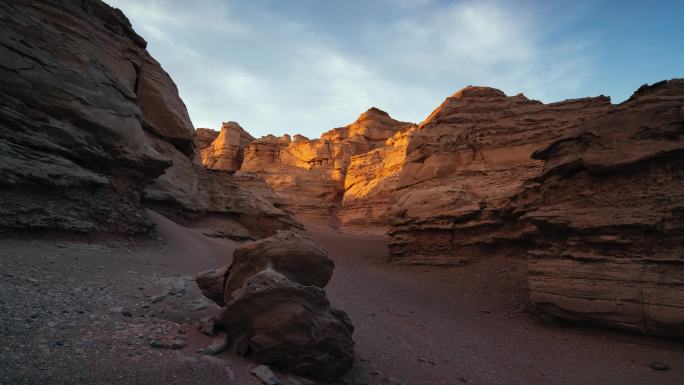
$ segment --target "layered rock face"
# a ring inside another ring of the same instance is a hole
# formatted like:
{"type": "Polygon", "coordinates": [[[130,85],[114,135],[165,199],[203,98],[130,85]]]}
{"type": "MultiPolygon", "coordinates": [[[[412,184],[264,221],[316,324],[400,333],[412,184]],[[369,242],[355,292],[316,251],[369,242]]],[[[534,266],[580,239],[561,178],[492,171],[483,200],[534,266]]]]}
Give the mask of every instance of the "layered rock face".
{"type": "Polygon", "coordinates": [[[392,200],[393,204],[390,213],[393,223],[390,233],[393,239],[390,245],[391,258],[396,261],[416,263],[449,264],[469,262],[494,254],[525,253],[525,235],[529,227],[510,220],[510,199],[520,193],[525,182],[541,174],[543,162],[530,158],[534,151],[585,122],[605,113],[610,106],[609,98],[603,97],[570,100],[546,105],[526,98],[521,94],[509,97],[499,90],[483,87],[466,87],[450,97],[423,122],[410,137],[406,150],[405,158],[392,200]]]}
{"type": "Polygon", "coordinates": [[[412,127],[406,130],[398,132],[387,140],[385,145],[360,155],[353,156],[347,171],[344,186],[345,190],[340,210],[337,215],[342,225],[348,228],[355,227],[362,227],[367,230],[376,229],[382,232],[386,231],[392,221],[388,214],[391,206],[390,202],[397,187],[399,179],[406,157],[406,150],[416,127],[412,127]]]}
{"type": "MultiPolygon", "coordinates": [[[[137,233],[150,230],[141,203],[179,219],[191,219],[202,226],[217,226],[209,233],[240,238],[250,238],[271,235],[278,229],[300,227],[290,215],[275,207],[264,197],[245,188],[258,185],[258,181],[205,171],[200,167],[196,148],[219,141],[227,146],[215,145],[216,151],[230,151],[236,129],[230,122],[221,134],[205,130],[195,131],[173,81],[145,49],[146,42],[134,32],[129,22],[121,12],[97,0],[75,1],[3,2],[0,6],[3,27],[0,33],[0,183],[0,229],[124,233],[137,233]]],[[[242,131],[240,147],[251,137],[242,131]]]]}
{"type": "Polygon", "coordinates": [[[240,169],[244,158],[244,153],[245,147],[255,139],[249,134],[236,122],[228,122],[223,124],[220,132],[207,147],[201,141],[206,141],[211,135],[207,130],[198,135],[198,139],[200,139],[201,159],[203,166],[210,169],[229,171],[236,171],[240,169]]]}
{"type": "Polygon", "coordinates": [[[277,137],[271,135],[254,141],[247,146],[241,171],[254,173],[264,178],[275,190],[282,200],[285,208],[295,213],[305,215],[332,216],[339,207],[344,191],[345,176],[353,156],[384,145],[386,140],[397,132],[408,128],[413,124],[396,121],[383,111],[376,108],[371,108],[350,125],[334,129],[323,134],[320,139],[310,140],[297,134],[293,141],[289,135],[277,137]]]}
{"type": "Polygon", "coordinates": [[[223,307],[216,318],[216,326],[226,331],[233,347],[239,353],[261,363],[303,376],[319,380],[328,380],[336,378],[351,368],[353,361],[352,325],[345,313],[331,307],[322,289],[330,280],[335,263],[327,257],[327,253],[308,239],[291,232],[279,232],[273,236],[235,249],[231,266],[203,273],[197,277],[197,282],[205,295],[223,307]]]}
{"type": "Polygon", "coordinates": [[[543,174],[520,199],[518,206],[524,220],[534,224],[539,231],[531,238],[534,242],[529,253],[529,281],[531,301],[551,313],[564,318],[653,334],[684,338],[684,80],[672,80],[639,89],[630,100],[614,107],[610,112],[590,121],[534,154],[536,158],[546,162],[543,174]]]}
{"type": "Polygon", "coordinates": [[[136,34],[123,14],[98,0],[81,1],[37,1],[3,2],[0,6],[3,27],[0,33],[0,178],[0,227],[19,229],[43,229],[77,231],[139,232],[148,228],[139,202],[142,188],[164,173],[177,153],[186,158],[192,151],[193,127],[172,81],[145,49],[146,42],[136,34]]]}

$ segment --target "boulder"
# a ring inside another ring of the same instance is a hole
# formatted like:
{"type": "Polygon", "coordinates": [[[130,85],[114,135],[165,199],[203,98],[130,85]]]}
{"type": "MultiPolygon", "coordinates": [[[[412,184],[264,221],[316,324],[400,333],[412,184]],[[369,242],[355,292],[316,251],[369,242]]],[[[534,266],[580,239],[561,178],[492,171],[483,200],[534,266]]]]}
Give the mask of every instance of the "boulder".
{"type": "Polygon", "coordinates": [[[675,79],[640,88],[629,100],[613,108],[605,115],[591,120],[535,153],[533,157],[545,161],[544,172],[516,202],[521,220],[534,224],[537,230],[530,238],[533,242],[528,253],[530,300],[542,309],[561,318],[668,337],[684,338],[684,79],[675,79]]]}
{"type": "Polygon", "coordinates": [[[235,250],[231,266],[199,274],[196,280],[204,295],[223,307],[215,320],[217,328],[225,330],[237,352],[259,363],[302,376],[320,380],[333,380],[351,368],[354,356],[352,335],[353,327],[345,312],[332,308],[322,288],[327,284],[333,274],[334,262],[327,257],[327,253],[310,240],[292,232],[279,232],[274,236],[245,245],[235,250]]]}

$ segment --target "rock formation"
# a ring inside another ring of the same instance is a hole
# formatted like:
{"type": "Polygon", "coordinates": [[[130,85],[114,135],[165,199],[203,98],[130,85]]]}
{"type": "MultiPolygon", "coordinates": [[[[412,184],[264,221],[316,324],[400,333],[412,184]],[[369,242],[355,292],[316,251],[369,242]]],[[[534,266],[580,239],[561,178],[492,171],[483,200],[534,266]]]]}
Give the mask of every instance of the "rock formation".
{"type": "MultiPolygon", "coordinates": [[[[228,171],[236,171],[240,169],[244,158],[244,151],[246,146],[255,139],[249,134],[236,122],[228,122],[222,124],[221,130],[217,137],[207,146],[202,146],[205,144],[200,142],[202,164],[207,168],[228,171]]],[[[198,135],[198,139],[203,140],[209,136],[208,131],[204,131],[198,135]]]]}
{"type": "Polygon", "coordinates": [[[357,227],[362,227],[367,230],[377,229],[385,233],[392,221],[389,216],[390,202],[397,187],[406,156],[406,149],[415,130],[415,126],[406,130],[398,132],[387,140],[384,146],[359,155],[353,156],[347,171],[345,181],[345,190],[340,210],[337,214],[340,221],[346,228],[357,227]]]}
{"type": "Polygon", "coordinates": [[[193,128],[187,116],[181,102],[171,81],[145,50],[145,41],[136,34],[122,13],[98,1],[45,2],[41,1],[3,2],[0,6],[3,27],[0,36],[0,158],[0,196],[0,226],[6,228],[133,232],[144,231],[146,224],[139,202],[140,191],[172,163],[153,149],[150,136],[174,145],[180,151],[190,152],[193,128]],[[164,101],[154,102],[153,94],[164,101]]]}
{"type": "Polygon", "coordinates": [[[535,153],[534,157],[545,161],[544,174],[536,179],[517,204],[523,219],[533,224],[538,231],[530,236],[534,243],[529,252],[529,281],[531,301],[551,313],[563,318],[670,337],[684,338],[684,80],[672,80],[640,88],[629,100],[612,108],[610,112],[594,119],[535,153]]]}
{"type": "MultiPolygon", "coordinates": [[[[203,223],[218,223],[217,216],[230,217],[213,232],[222,233],[237,220],[244,220],[251,233],[248,237],[270,235],[279,229],[297,226],[290,216],[267,202],[266,198],[255,196],[227,174],[208,174],[197,165],[196,147],[215,140],[209,130],[195,131],[173,81],[145,49],[147,43],[136,34],[123,13],[97,0],[42,1],[2,2],[0,6],[3,27],[0,33],[0,169],[0,229],[125,233],[140,233],[150,229],[140,202],[166,213],[182,213],[196,219],[209,212],[203,223]],[[257,220],[264,221],[264,226],[249,226],[257,220]],[[228,200],[225,193],[234,194],[228,200]]],[[[257,184],[242,178],[250,186],[257,184]]],[[[222,137],[232,138],[230,131],[222,137]]]]}
{"type": "Polygon", "coordinates": [[[322,289],[330,280],[335,263],[327,257],[327,253],[311,241],[292,232],[279,232],[274,236],[245,245],[235,250],[232,264],[228,267],[202,273],[196,279],[204,295],[223,307],[215,320],[217,327],[226,331],[233,347],[240,353],[259,363],[265,364],[303,376],[319,380],[334,379],[348,370],[353,362],[353,342],[351,338],[353,327],[346,314],[331,307],[322,289]]]}
{"type": "Polygon", "coordinates": [[[197,142],[198,148],[200,151],[209,147],[214,140],[219,136],[219,132],[215,130],[207,128],[196,128],[195,133],[195,141],[197,142]]]}
{"type": "Polygon", "coordinates": [[[284,208],[295,213],[305,215],[330,216],[338,209],[344,193],[345,178],[352,156],[363,153],[383,145],[387,139],[397,132],[408,128],[413,124],[396,121],[383,111],[376,108],[371,108],[360,116],[355,122],[347,126],[334,129],[323,134],[320,139],[310,140],[300,135],[296,135],[293,141],[288,134],[278,138],[271,135],[256,140],[247,146],[241,171],[254,173],[262,177],[271,185],[282,200],[284,208]]]}
{"type": "Polygon", "coordinates": [[[390,214],[392,221],[390,252],[395,261],[418,263],[449,264],[469,262],[494,254],[521,254],[525,251],[524,237],[529,228],[508,220],[510,216],[509,200],[520,193],[525,181],[540,175],[543,162],[529,158],[533,151],[591,119],[605,113],[610,106],[609,98],[603,97],[570,100],[546,105],[519,95],[508,97],[501,91],[485,87],[466,87],[450,97],[425,120],[417,128],[409,138],[404,161],[392,199],[393,204],[390,214]]]}

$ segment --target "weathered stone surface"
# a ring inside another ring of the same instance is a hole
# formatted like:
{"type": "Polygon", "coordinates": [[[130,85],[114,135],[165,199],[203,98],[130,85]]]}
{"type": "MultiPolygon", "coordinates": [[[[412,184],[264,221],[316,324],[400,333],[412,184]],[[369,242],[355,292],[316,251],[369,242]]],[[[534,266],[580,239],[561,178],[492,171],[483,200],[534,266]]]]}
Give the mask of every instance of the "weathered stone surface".
{"type": "Polygon", "coordinates": [[[276,235],[244,246],[235,250],[233,264],[226,270],[219,269],[201,274],[196,280],[205,295],[223,307],[216,320],[217,326],[225,330],[237,352],[257,362],[303,376],[321,380],[333,379],[347,371],[353,364],[353,342],[351,337],[353,326],[345,313],[331,307],[322,289],[331,277],[334,265],[325,252],[309,240],[291,232],[280,232],[276,235]]]}
{"type": "Polygon", "coordinates": [[[181,121],[188,113],[174,110],[183,106],[170,80],[145,50],[145,41],[136,34],[123,14],[99,1],[38,1],[4,2],[0,5],[0,15],[3,25],[0,35],[0,131],[2,179],[0,225],[5,228],[87,231],[138,232],[148,228],[139,201],[140,191],[172,163],[154,149],[147,137],[146,129],[156,130],[155,135],[174,139],[181,149],[192,134],[192,126],[181,121]],[[141,101],[138,96],[142,82],[148,92],[164,95],[164,101],[141,101]],[[174,126],[159,126],[159,117],[172,110],[181,116],[174,126]]]}
{"type": "MultiPolygon", "coordinates": [[[[202,148],[201,153],[202,163],[205,168],[229,171],[236,171],[240,169],[244,158],[244,153],[245,147],[255,139],[235,122],[228,122],[223,124],[219,135],[213,140],[209,146],[202,148]]],[[[206,133],[201,133],[203,141],[207,137],[206,133]]]]}
{"type": "Polygon", "coordinates": [[[245,149],[245,157],[241,171],[254,173],[262,177],[277,193],[286,209],[297,214],[323,216],[332,216],[339,207],[344,193],[344,181],[352,156],[363,153],[383,145],[386,140],[397,132],[410,127],[411,123],[400,122],[393,119],[386,113],[376,108],[371,108],[350,125],[334,129],[323,134],[320,139],[309,140],[300,135],[296,135],[293,141],[288,134],[278,138],[271,135],[255,140],[245,149]]]}
{"type": "Polygon", "coordinates": [[[392,222],[389,216],[390,200],[397,187],[406,156],[406,151],[410,138],[414,131],[414,126],[406,130],[398,132],[387,140],[384,146],[359,155],[353,156],[345,178],[345,190],[340,210],[337,214],[340,221],[346,228],[357,227],[362,227],[366,230],[376,229],[384,233],[392,222]]]}
{"type": "Polygon", "coordinates": [[[672,80],[639,89],[628,101],[616,106],[608,113],[587,123],[534,154],[546,162],[543,174],[517,202],[524,220],[534,224],[538,230],[531,238],[534,242],[529,253],[529,281],[531,301],[551,313],[563,318],[653,334],[680,338],[684,338],[684,80],[672,80]]]}
{"type": "Polygon", "coordinates": [[[197,143],[199,149],[202,150],[210,146],[213,141],[218,137],[219,131],[207,128],[196,128],[195,135],[195,140],[197,143]]]}
{"type": "Polygon", "coordinates": [[[542,161],[530,159],[532,152],[587,121],[606,112],[610,105],[608,97],[601,97],[571,100],[546,105],[526,98],[521,94],[509,97],[499,90],[483,87],[466,87],[450,97],[425,120],[410,136],[402,169],[397,181],[390,215],[394,223],[390,233],[393,238],[390,247],[391,257],[398,262],[448,264],[470,262],[496,253],[510,255],[524,253],[528,227],[508,220],[510,216],[509,200],[520,193],[525,182],[539,175],[542,170],[542,161]]]}

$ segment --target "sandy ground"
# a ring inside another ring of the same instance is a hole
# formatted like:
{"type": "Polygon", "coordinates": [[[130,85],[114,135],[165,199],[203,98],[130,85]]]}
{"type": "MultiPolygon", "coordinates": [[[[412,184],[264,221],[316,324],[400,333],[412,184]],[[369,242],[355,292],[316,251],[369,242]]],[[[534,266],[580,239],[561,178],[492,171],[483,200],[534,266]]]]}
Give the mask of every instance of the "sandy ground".
{"type": "MultiPolygon", "coordinates": [[[[684,343],[548,322],[531,313],[526,304],[524,260],[493,259],[458,268],[388,265],[384,260],[387,239],[378,235],[341,234],[324,225],[308,223],[308,234],[327,249],[336,262],[336,271],[327,291],[333,305],[348,312],[356,328],[357,358],[354,368],[341,384],[435,384],[684,384],[684,343]],[[649,366],[656,360],[671,367],[666,371],[655,371],[649,366]]],[[[196,351],[215,340],[198,332],[195,324],[216,309],[202,297],[191,279],[195,272],[229,263],[235,242],[204,237],[199,230],[185,229],[153,213],[149,213],[159,228],[160,240],[125,240],[91,243],[69,240],[0,239],[0,384],[260,384],[248,371],[249,363],[227,351],[216,358],[200,355],[196,351]]],[[[281,374],[282,383],[297,385],[297,380],[281,374]]]]}

